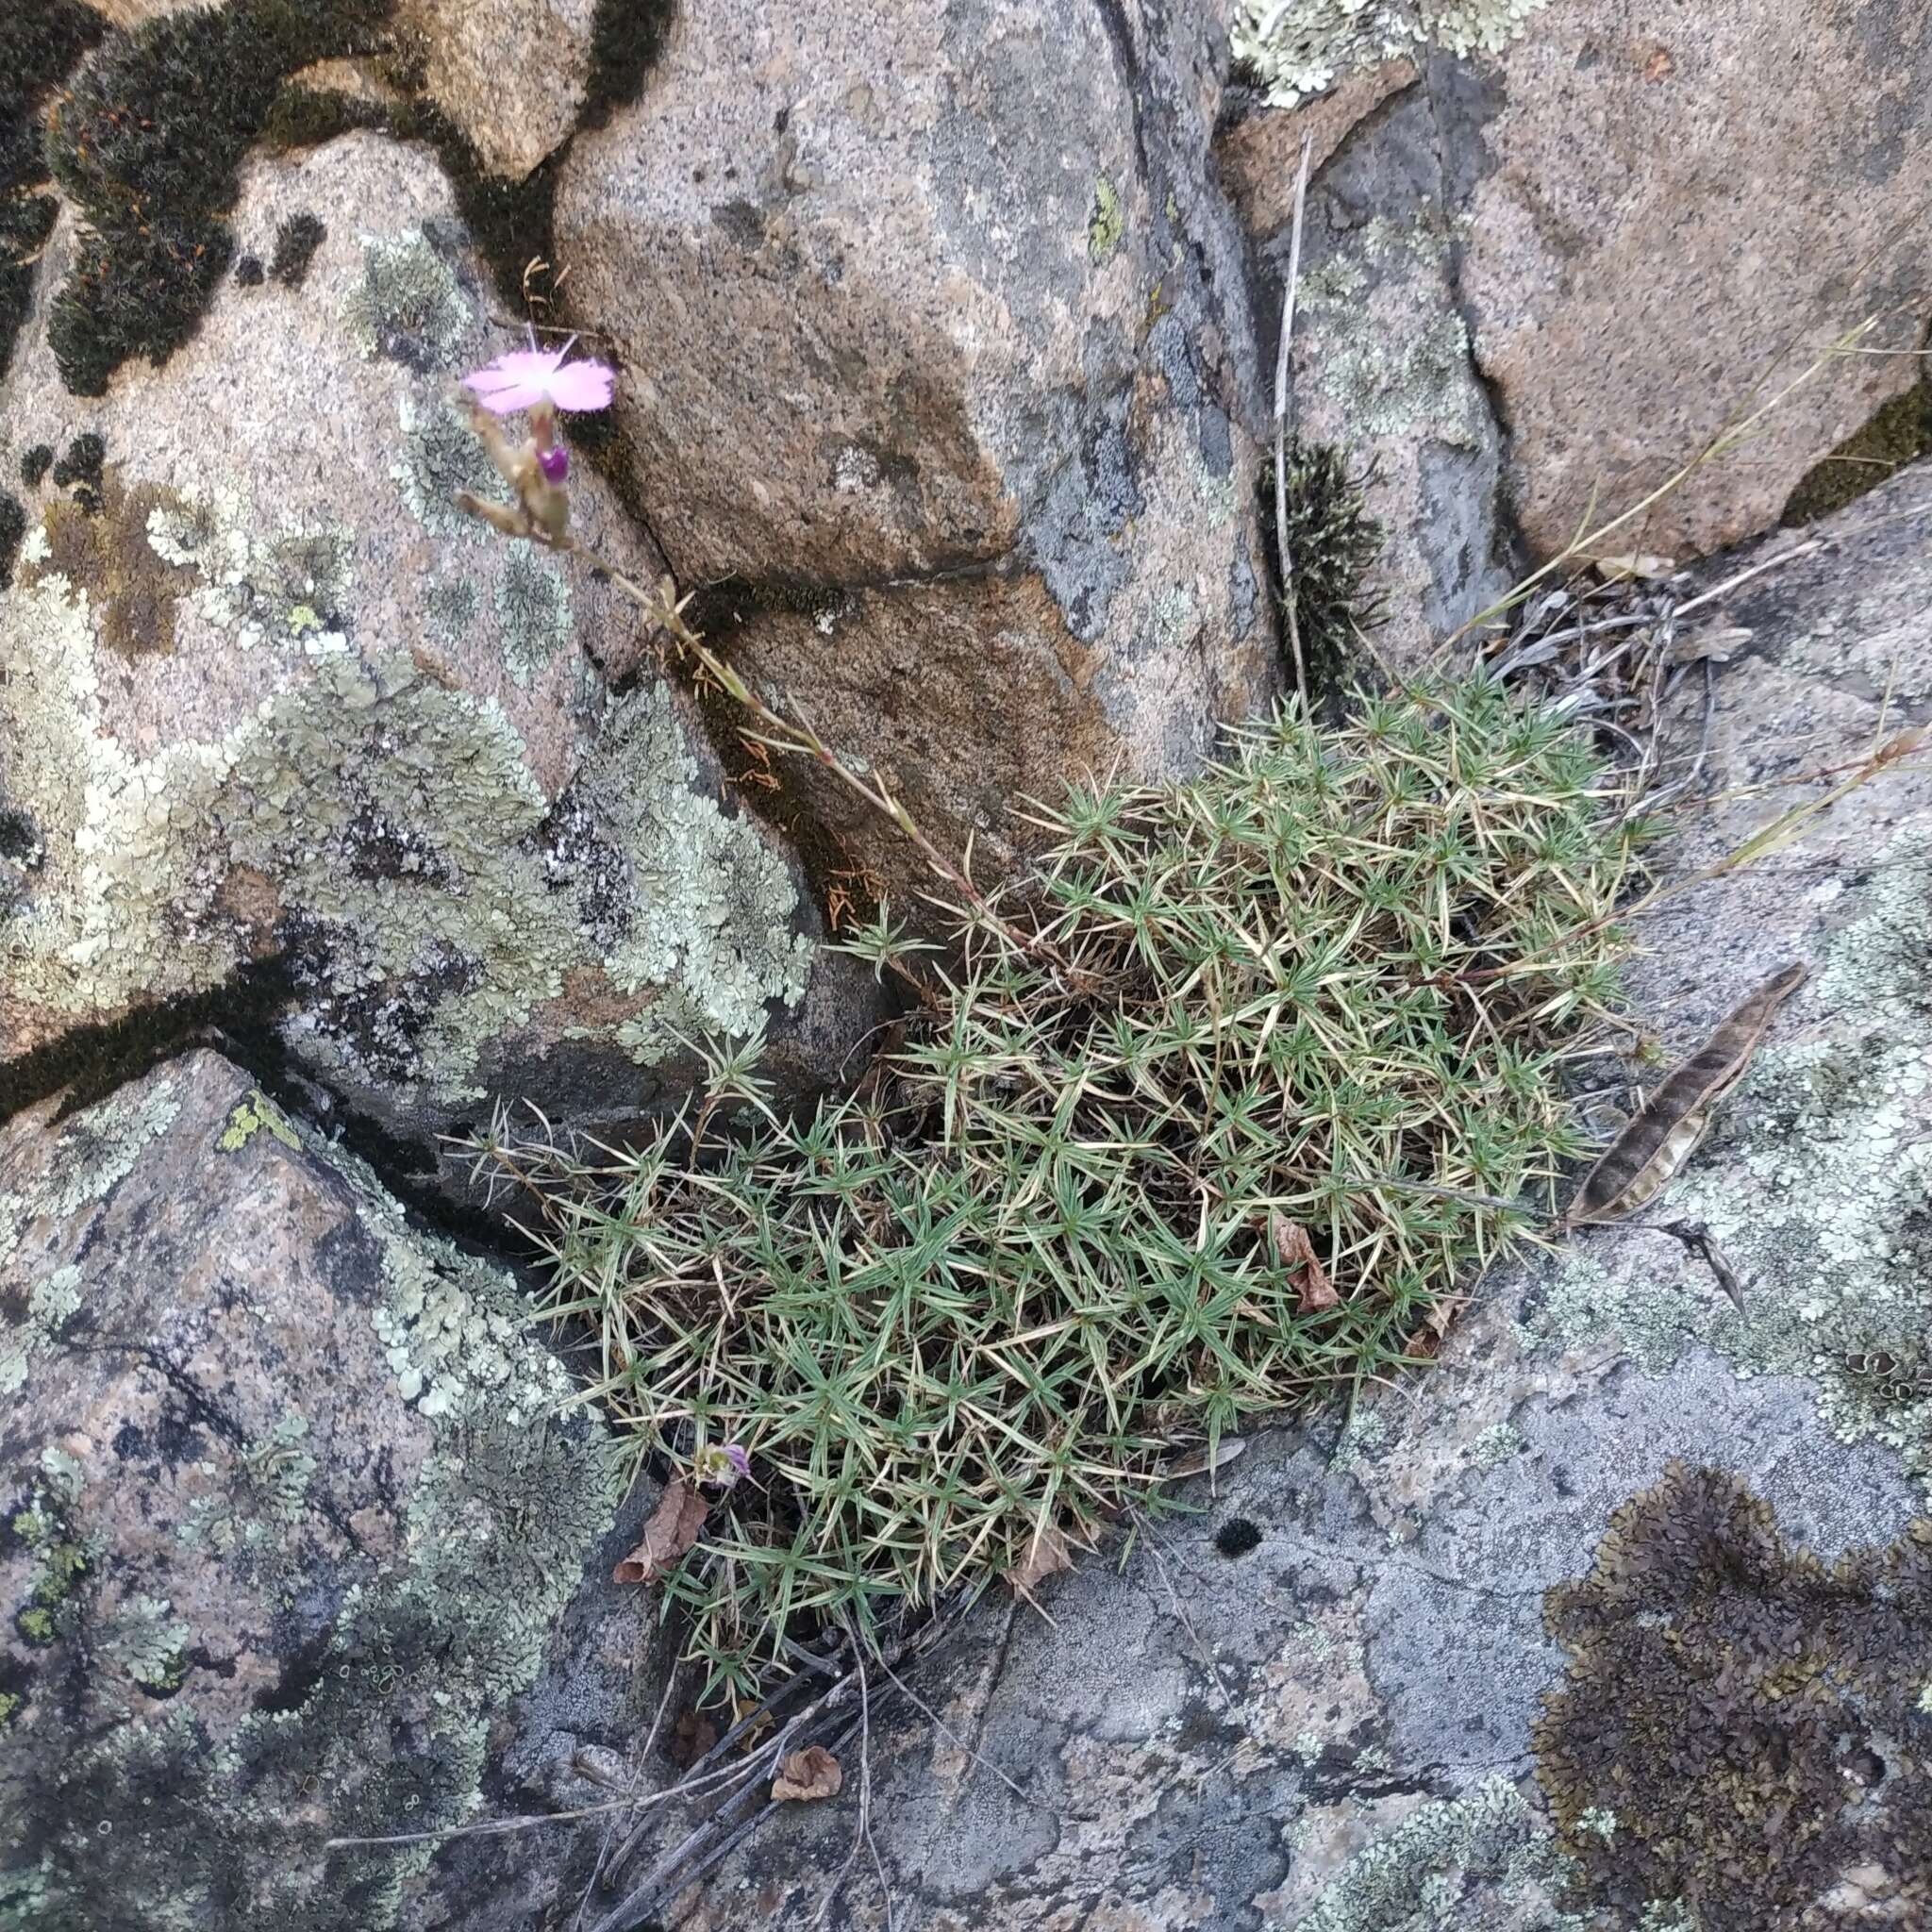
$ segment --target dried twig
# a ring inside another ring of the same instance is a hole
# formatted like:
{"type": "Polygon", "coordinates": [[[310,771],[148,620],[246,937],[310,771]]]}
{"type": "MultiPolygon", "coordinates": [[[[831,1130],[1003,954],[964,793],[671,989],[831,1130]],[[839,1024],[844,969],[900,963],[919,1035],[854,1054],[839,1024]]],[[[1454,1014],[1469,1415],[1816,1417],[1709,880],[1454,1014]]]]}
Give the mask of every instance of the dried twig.
{"type": "Polygon", "coordinates": [[[1294,199],[1290,260],[1275,368],[1274,427],[1274,500],[1277,558],[1297,687],[1307,700],[1309,692],[1298,623],[1292,562],[1288,537],[1286,462],[1291,345],[1297,296],[1307,190],[1311,159],[1312,135],[1304,135],[1294,199]]]}

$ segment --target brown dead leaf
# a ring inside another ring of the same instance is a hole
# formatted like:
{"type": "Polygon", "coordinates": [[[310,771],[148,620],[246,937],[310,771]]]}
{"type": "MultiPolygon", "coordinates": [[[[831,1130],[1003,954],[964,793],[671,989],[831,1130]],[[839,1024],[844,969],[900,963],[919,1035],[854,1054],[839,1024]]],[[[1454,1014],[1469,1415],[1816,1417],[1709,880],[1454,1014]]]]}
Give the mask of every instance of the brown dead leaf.
{"type": "Polygon", "coordinates": [[[1644,63],[1642,75],[1647,82],[1654,84],[1662,80],[1674,72],[1674,62],[1669,50],[1658,44],[1653,48],[1644,63]]]}
{"type": "Polygon", "coordinates": [[[831,1752],[815,1744],[783,1757],[770,1793],[774,1801],[810,1801],[837,1796],[842,1786],[842,1770],[831,1752]]]}
{"type": "Polygon", "coordinates": [[[1047,1577],[1072,1568],[1070,1547],[1064,1534],[1051,1524],[1040,1529],[1029,1543],[1024,1557],[1007,1575],[1016,1592],[1029,1597],[1036,1587],[1047,1577]]]}
{"type": "Polygon", "coordinates": [[[692,1707],[682,1714],[675,1727],[668,1752],[673,1763],[682,1770],[687,1770],[707,1755],[717,1742],[718,1733],[715,1724],[692,1707]]]}
{"type": "Polygon", "coordinates": [[[614,1582],[650,1585],[667,1576],[696,1541],[708,1515],[708,1503],[679,1474],[673,1478],[646,1524],[641,1542],[612,1570],[614,1582]]]}
{"type": "Polygon", "coordinates": [[[1311,1314],[1336,1307],[1341,1299],[1315,1253],[1306,1227],[1277,1212],[1271,1214],[1269,1224],[1270,1235],[1279,1266],[1290,1269],[1298,1267],[1302,1270],[1299,1313],[1311,1314]]]}

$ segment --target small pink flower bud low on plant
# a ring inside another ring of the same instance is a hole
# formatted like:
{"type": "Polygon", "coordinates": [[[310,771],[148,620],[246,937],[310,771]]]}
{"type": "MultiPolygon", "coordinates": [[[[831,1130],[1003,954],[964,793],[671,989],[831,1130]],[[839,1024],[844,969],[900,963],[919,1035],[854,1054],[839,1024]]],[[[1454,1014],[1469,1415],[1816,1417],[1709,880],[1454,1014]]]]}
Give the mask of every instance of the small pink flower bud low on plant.
{"type": "Polygon", "coordinates": [[[750,1473],[748,1453],[737,1443],[722,1445],[708,1445],[697,1452],[693,1461],[693,1471],[700,1484],[727,1489],[750,1473]]]}

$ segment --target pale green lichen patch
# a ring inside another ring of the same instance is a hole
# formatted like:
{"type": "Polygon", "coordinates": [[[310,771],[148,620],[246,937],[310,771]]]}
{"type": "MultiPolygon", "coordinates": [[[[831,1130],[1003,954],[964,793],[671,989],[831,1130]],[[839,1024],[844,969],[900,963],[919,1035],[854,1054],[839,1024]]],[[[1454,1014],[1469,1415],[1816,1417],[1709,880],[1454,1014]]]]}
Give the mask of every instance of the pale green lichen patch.
{"type": "Polygon", "coordinates": [[[1310,332],[1322,341],[1313,378],[1353,437],[1431,440],[1458,447],[1477,447],[1482,430],[1472,402],[1471,355],[1466,325],[1452,303],[1414,310],[1405,295],[1398,313],[1378,317],[1374,296],[1386,285],[1400,292],[1415,286],[1447,285],[1447,243],[1429,220],[1407,223],[1376,217],[1351,239],[1350,247],[1304,278],[1301,299],[1310,332]]]}
{"type": "Polygon", "coordinates": [[[198,1564],[221,1567],[303,1619],[325,1614],[317,1650],[276,1650],[267,1629],[229,1634],[258,1674],[279,1656],[286,1675],[238,1715],[217,1720],[197,1702],[194,1636],[167,1589],[130,1583],[125,1599],[108,1602],[112,1555],[86,1541],[81,1467],[56,1450],[8,1528],[36,1557],[32,1593],[16,1626],[31,1656],[80,1630],[112,1721],[76,1732],[29,1693],[8,1734],[49,1770],[0,1821],[0,1928],[105,1923],[125,1899],[142,1900],[144,1926],[186,1932],[225,1917],[221,1900],[246,1898],[246,1920],[297,1932],[383,1931],[412,1923],[409,1886],[435,1855],[435,1843],[329,1854],[326,1837],[439,1830],[474,1820],[509,1700],[530,1686],[625,1486],[627,1466],[559,1363],[536,1339],[515,1284],[497,1268],[415,1230],[359,1161],[298,1126],[304,1153],[346,1184],[356,1222],[341,1252],[346,1311],[372,1287],[374,1338],[416,1394],[405,1426],[389,1430],[379,1480],[347,1459],[326,1384],[297,1378],[291,1398],[308,1401],[243,1450],[196,1465],[217,1487],[178,1528],[198,1564]],[[375,1561],[358,1541],[343,1552],[339,1512],[349,1496],[394,1523],[376,1541],[395,1554],[375,1561]],[[326,1493],[316,1480],[318,1453],[332,1456],[326,1493]]]}
{"type": "Polygon", "coordinates": [[[1505,1924],[1543,1932],[1582,1932],[1584,1922],[1560,1910],[1555,1903],[1567,1878],[1565,1860],[1552,1835],[1541,1827],[1515,1784],[1498,1774],[1454,1799],[1426,1803],[1366,1847],[1324,1888],[1310,1911],[1300,1920],[1298,1932],[1459,1932],[1476,1924],[1505,1924]]]}
{"type": "MultiPolygon", "coordinates": [[[[75,1114],[59,1128],[48,1155],[43,1179],[19,1191],[0,1192],[0,1265],[8,1260],[30,1224],[42,1218],[58,1223],[104,1200],[131,1171],[144,1149],[170,1127],[180,1109],[175,1086],[164,1075],[138,1087],[125,1089],[75,1114]]],[[[58,1274],[40,1289],[50,1319],[64,1302],[68,1290],[55,1286],[58,1274]]]]}
{"type": "MultiPolygon", "coordinates": [[[[803,996],[812,954],[810,941],[791,930],[799,898],[789,871],[744,817],[729,818],[711,796],[693,790],[700,775],[666,687],[659,682],[631,694],[610,714],[575,798],[627,861],[637,912],[605,961],[612,984],[628,993],[665,989],[667,999],[643,1016],[628,1043],[635,1058],[646,1061],[675,1048],[674,1031],[682,1023],[711,1035],[748,1035],[762,1023],[768,1001],[794,1004],[803,996]],[[638,782],[644,774],[657,774],[650,788],[638,782]]],[[[591,863],[578,877],[578,893],[588,917],[598,888],[598,868],[591,863]]]]}
{"type": "Polygon", "coordinates": [[[1522,33],[1548,0],[1241,0],[1231,26],[1234,56],[1268,89],[1271,104],[1290,108],[1324,92],[1347,74],[1430,47],[1459,56],[1500,53],[1522,33]]]}
{"type": "Polygon", "coordinates": [[[514,681],[520,688],[528,688],[555,656],[569,643],[573,630],[571,596],[568,582],[555,559],[527,543],[508,544],[493,598],[505,660],[514,681]]]}
{"type": "MultiPolygon", "coordinates": [[[[27,1382],[32,1359],[55,1345],[63,1327],[78,1310],[81,1298],[81,1271],[71,1262],[44,1276],[29,1291],[24,1317],[0,1341],[0,1397],[10,1397],[27,1382]]],[[[5,1210],[5,1202],[0,1200],[0,1212],[5,1210]]]]}
{"type": "Polygon", "coordinates": [[[104,1656],[149,1691],[167,1693],[179,1688],[186,1669],[185,1653],[192,1636],[187,1624],[174,1616],[170,1601],[138,1593],[123,1605],[104,1641],[104,1656]]]}
{"type": "Polygon", "coordinates": [[[408,509],[431,534],[446,539],[463,538],[479,544],[489,536],[485,525],[457,508],[455,497],[464,490],[483,500],[508,502],[507,493],[464,412],[447,399],[420,403],[406,395],[398,405],[402,444],[401,455],[391,470],[408,509]]]}
{"type": "Polygon", "coordinates": [[[1698,1294],[1676,1272],[1612,1271],[1586,1247],[1567,1257],[1527,1326],[1529,1338],[1578,1341],[1611,1332],[1639,1367],[1660,1373],[1694,1344],[1715,1351],[1739,1374],[1805,1375],[1816,1384],[1821,1413],[1841,1441],[1879,1440],[1896,1450],[1910,1473],[1932,1487],[1932,1231],[1925,1206],[1932,1184],[1932,1003],[1925,992],[1932,958],[1932,912],[1923,889],[1932,841],[1907,833],[1878,857],[1862,910],[1830,941],[1821,972],[1792,1004],[1791,1024],[1825,1019],[1818,1037],[1765,1047],[1723,1115],[1707,1148],[1666,1197],[1671,1217],[1704,1222],[1744,1286],[1741,1311],[1715,1291],[1698,1294]]]}
{"type": "Polygon", "coordinates": [[[224,1152],[235,1152],[245,1146],[257,1132],[266,1129],[274,1138],[291,1150],[298,1150],[301,1144],[293,1130],[276,1108],[258,1091],[232,1109],[225,1126],[217,1140],[217,1145],[224,1152]]]}
{"type": "Polygon", "coordinates": [[[1118,251],[1124,239],[1125,225],[1124,208],[1118,191],[1107,176],[1101,175],[1095,180],[1093,208],[1088,226],[1088,251],[1091,261],[1096,266],[1105,265],[1118,251]]]}
{"type": "MultiPolygon", "coordinates": [[[[605,963],[621,991],[679,997],[702,1031],[748,1033],[772,1001],[802,996],[810,948],[791,931],[798,898],[786,867],[750,826],[695,790],[699,770],[662,684],[618,700],[570,803],[553,813],[500,707],[425,678],[401,652],[363,662],[332,633],[301,640],[308,679],[267,698],[221,737],[135,755],[106,728],[88,598],[53,573],[0,608],[0,733],[20,754],[9,798],[39,827],[46,856],[1,936],[13,991],[43,1009],[81,1017],[213,987],[271,935],[288,949],[304,994],[297,1028],[322,1064],[447,1098],[473,1093],[478,1052],[561,992],[566,973],[605,963]]],[[[158,539],[208,569],[209,594],[227,597],[236,564],[223,508],[211,504],[207,542],[169,525],[158,539]]],[[[560,637],[565,601],[536,587],[529,646],[560,637]]]]}
{"type": "Polygon", "coordinates": [[[252,497],[245,489],[220,482],[188,488],[175,502],[156,507],[145,524],[150,547],[167,564],[195,571],[201,581],[184,600],[208,625],[244,650],[268,642],[300,646],[310,655],[347,647],[340,632],[350,589],[354,534],[341,524],[287,522],[264,536],[252,497]]]}
{"type": "Polygon", "coordinates": [[[394,236],[360,235],[364,275],[348,302],[346,320],[352,336],[365,358],[384,354],[421,372],[452,367],[475,321],[475,308],[450,262],[421,228],[411,228],[394,236]]]}

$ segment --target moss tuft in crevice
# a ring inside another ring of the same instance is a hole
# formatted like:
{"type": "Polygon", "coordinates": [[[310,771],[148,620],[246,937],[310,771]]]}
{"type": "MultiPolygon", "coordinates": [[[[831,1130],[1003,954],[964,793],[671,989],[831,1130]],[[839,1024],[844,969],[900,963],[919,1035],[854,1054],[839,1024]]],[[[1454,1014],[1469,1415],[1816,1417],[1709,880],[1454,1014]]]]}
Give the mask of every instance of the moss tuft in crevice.
{"type": "MultiPolygon", "coordinates": [[[[1373,474],[1332,444],[1296,441],[1286,450],[1286,531],[1299,631],[1310,678],[1318,689],[1347,672],[1359,637],[1383,622],[1382,600],[1364,588],[1384,545],[1384,530],[1368,510],[1366,493],[1373,474]]],[[[1280,575],[1273,456],[1262,464],[1256,492],[1266,541],[1266,571],[1277,609],[1282,610],[1285,641],[1287,599],[1280,575]]]]}
{"type": "Polygon", "coordinates": [[[1786,502],[1780,521],[1786,526],[1807,525],[1837,511],[1890,479],[1897,470],[1932,450],[1932,375],[1927,375],[1910,389],[1885,404],[1859,428],[1807,471],[1786,502]]]}

